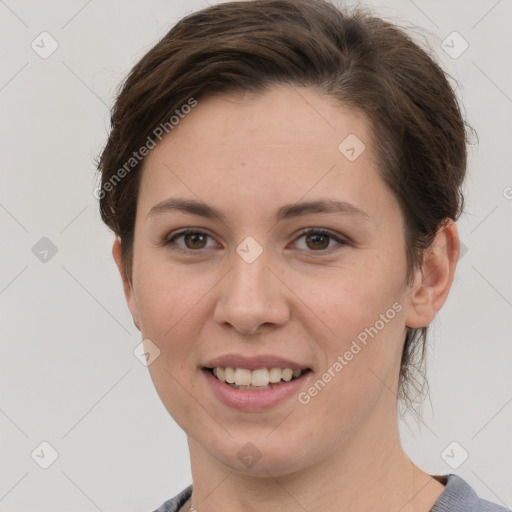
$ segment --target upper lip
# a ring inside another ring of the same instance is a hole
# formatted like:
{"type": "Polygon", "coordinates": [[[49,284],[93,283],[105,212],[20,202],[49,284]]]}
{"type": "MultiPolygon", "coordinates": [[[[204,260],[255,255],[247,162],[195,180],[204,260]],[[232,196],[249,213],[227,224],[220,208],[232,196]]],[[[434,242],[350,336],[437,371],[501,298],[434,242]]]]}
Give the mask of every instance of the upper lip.
{"type": "Polygon", "coordinates": [[[272,355],[246,356],[239,354],[227,354],[212,359],[204,363],[203,367],[208,368],[214,368],[218,367],[225,368],[229,367],[253,370],[261,368],[281,368],[300,369],[304,370],[310,368],[307,366],[291,360],[272,355]]]}

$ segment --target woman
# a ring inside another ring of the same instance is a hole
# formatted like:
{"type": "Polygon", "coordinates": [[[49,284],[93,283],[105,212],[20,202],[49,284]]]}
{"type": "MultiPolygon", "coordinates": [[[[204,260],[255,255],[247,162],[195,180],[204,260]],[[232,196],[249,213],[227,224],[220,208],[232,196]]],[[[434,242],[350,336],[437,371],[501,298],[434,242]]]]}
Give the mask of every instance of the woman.
{"type": "Polygon", "coordinates": [[[411,371],[423,354],[428,324],[447,300],[460,250],[455,222],[463,209],[461,189],[466,169],[466,129],[455,96],[439,66],[400,29],[360,9],[348,15],[324,0],[256,0],[215,5],[182,19],[131,71],[113,107],[111,135],[98,163],[101,172],[100,207],[103,220],[117,235],[112,249],[135,325],[141,332],[151,378],[165,407],[188,436],[193,484],[162,505],[158,511],[342,510],[419,512],[506,510],[479,498],[468,483],[456,475],[429,475],[413,463],[402,450],[397,425],[397,405],[412,405],[411,371]]]}

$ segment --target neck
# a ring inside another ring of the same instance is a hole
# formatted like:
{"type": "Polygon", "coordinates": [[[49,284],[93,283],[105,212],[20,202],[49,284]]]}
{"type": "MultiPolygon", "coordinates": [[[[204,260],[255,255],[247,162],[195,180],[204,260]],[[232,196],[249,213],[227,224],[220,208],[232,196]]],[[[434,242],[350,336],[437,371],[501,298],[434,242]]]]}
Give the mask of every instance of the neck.
{"type": "Polygon", "coordinates": [[[380,422],[378,431],[369,424],[358,432],[348,443],[342,443],[315,463],[301,469],[276,476],[271,468],[263,469],[257,474],[242,473],[212,457],[201,445],[189,437],[193,486],[192,499],[183,510],[188,510],[191,504],[199,512],[211,512],[221,510],[228,512],[258,512],[262,509],[273,511],[294,512],[299,509],[315,512],[330,510],[357,510],[361,512],[387,512],[394,509],[403,512],[429,511],[443,490],[443,486],[412,463],[402,449],[395,417],[389,429],[380,422]]]}

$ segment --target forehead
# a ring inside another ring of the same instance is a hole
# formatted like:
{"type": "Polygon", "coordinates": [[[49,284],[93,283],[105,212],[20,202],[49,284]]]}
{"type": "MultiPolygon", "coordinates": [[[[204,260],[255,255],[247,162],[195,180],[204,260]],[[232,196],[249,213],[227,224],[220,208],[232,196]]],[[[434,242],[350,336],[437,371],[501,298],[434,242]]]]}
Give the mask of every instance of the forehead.
{"type": "Polygon", "coordinates": [[[384,185],[378,177],[367,122],[363,116],[335,103],[332,99],[313,89],[288,86],[276,86],[261,94],[237,93],[209,96],[198,100],[198,104],[146,157],[139,195],[141,210],[147,211],[157,202],[165,199],[174,192],[190,197],[209,198],[215,197],[220,201],[246,201],[246,206],[263,205],[269,201],[292,202],[307,194],[309,199],[314,200],[316,195],[335,194],[343,201],[351,197],[378,206],[384,185]]]}
{"type": "Polygon", "coordinates": [[[318,90],[288,85],[274,85],[263,93],[235,92],[227,94],[211,94],[198,100],[198,106],[194,109],[174,128],[167,141],[171,145],[179,145],[188,149],[206,149],[213,146],[217,149],[253,146],[263,146],[269,148],[285,145],[290,146],[300,146],[306,143],[318,147],[328,148],[337,152],[339,143],[347,134],[354,133],[369,146],[369,132],[366,118],[348,107],[336,104],[334,100],[318,90]]]}

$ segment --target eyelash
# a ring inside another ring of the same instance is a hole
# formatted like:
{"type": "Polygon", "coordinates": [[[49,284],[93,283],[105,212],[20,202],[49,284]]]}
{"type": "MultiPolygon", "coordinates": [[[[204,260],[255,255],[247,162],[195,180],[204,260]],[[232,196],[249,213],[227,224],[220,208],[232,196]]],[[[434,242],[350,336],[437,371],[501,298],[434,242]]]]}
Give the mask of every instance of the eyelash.
{"type": "MultiPolygon", "coordinates": [[[[301,238],[310,234],[317,234],[324,235],[337,242],[339,246],[343,246],[348,245],[348,241],[338,236],[333,232],[324,228],[307,228],[299,233],[297,237],[294,241],[295,242],[301,238]]],[[[197,229],[191,228],[187,228],[164,240],[163,245],[166,246],[170,246],[175,245],[176,240],[189,234],[200,234],[212,238],[209,234],[197,229]]],[[[322,255],[330,253],[333,248],[321,250],[311,250],[301,249],[301,251],[322,255]]],[[[187,254],[207,250],[207,248],[197,249],[184,249],[180,247],[176,247],[176,250],[187,254]]]]}

